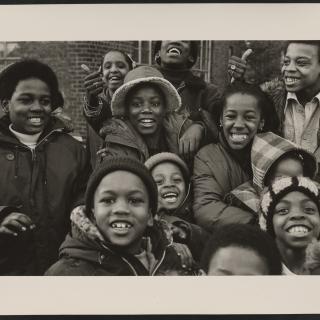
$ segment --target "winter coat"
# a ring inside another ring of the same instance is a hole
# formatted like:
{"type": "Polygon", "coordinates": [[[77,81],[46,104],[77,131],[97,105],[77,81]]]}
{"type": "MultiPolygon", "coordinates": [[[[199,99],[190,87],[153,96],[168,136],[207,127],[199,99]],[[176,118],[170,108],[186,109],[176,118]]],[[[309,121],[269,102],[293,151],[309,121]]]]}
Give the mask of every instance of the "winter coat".
{"type": "Polygon", "coordinates": [[[170,112],[164,119],[160,144],[159,149],[151,153],[143,139],[126,118],[120,118],[114,117],[105,121],[99,135],[105,139],[105,145],[103,149],[99,151],[101,155],[100,161],[107,157],[122,156],[132,157],[144,163],[149,157],[155,153],[166,151],[172,152],[178,154],[179,152],[179,140],[185,131],[193,122],[184,116],[174,112],[170,112]]]}
{"type": "Polygon", "coordinates": [[[37,227],[32,231],[20,232],[18,237],[11,236],[7,237],[3,236],[1,245],[9,249],[0,252],[0,258],[0,273],[15,275],[41,275],[58,257],[58,250],[69,229],[69,216],[72,208],[81,202],[89,173],[87,160],[85,151],[81,144],[69,135],[61,121],[52,118],[46,129],[41,135],[34,151],[21,143],[9,130],[10,119],[3,117],[0,121],[0,164],[1,168],[0,175],[0,220],[3,220],[10,212],[20,212],[29,216],[37,227]],[[12,262],[7,260],[15,256],[12,262]],[[2,268],[5,264],[10,267],[2,268]],[[18,252],[12,248],[19,248],[18,252]]]}
{"type": "Polygon", "coordinates": [[[172,239],[169,238],[167,233],[162,229],[162,225],[155,221],[155,225],[147,229],[144,240],[146,247],[147,255],[151,253],[155,260],[149,271],[145,267],[136,256],[125,252],[118,247],[112,245],[106,242],[96,227],[84,214],[84,206],[80,209],[76,209],[72,214],[72,235],[68,235],[65,240],[60,249],[60,260],[50,267],[45,275],[52,276],[138,276],[161,275],[194,275],[196,272],[190,272],[186,274],[182,268],[180,258],[177,254],[172,245],[172,239]]]}
{"type": "Polygon", "coordinates": [[[250,211],[244,210],[227,204],[225,200],[225,196],[238,186],[250,179],[249,175],[238,162],[220,142],[216,144],[210,144],[202,148],[195,157],[193,177],[194,199],[193,209],[197,224],[210,232],[218,225],[230,223],[254,223],[254,217],[250,211]]]}
{"type": "Polygon", "coordinates": [[[254,213],[258,213],[259,209],[260,195],[265,186],[266,181],[265,180],[273,164],[284,155],[293,151],[297,152],[303,157],[304,175],[314,180],[317,172],[317,162],[315,156],[308,151],[303,149],[292,142],[285,139],[271,132],[256,134],[253,142],[251,152],[251,157],[253,176],[253,180],[245,183],[232,190],[227,200],[234,205],[251,210],[254,213]]]}

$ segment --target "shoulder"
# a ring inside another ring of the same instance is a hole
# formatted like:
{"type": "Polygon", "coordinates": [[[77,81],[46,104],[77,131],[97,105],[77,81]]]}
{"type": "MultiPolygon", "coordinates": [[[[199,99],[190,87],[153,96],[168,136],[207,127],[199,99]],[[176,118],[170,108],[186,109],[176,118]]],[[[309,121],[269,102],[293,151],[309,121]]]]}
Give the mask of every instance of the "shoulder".
{"type": "Polygon", "coordinates": [[[196,155],[196,159],[208,160],[209,159],[216,159],[222,156],[224,152],[223,153],[223,149],[220,143],[211,143],[201,148],[197,154],[196,155]]]}

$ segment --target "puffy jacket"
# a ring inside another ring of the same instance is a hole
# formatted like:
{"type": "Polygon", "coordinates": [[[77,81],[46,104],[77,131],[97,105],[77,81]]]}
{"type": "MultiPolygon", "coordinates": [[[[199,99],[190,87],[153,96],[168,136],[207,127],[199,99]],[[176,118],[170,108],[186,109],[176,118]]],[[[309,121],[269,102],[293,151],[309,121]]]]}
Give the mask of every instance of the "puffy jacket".
{"type": "Polygon", "coordinates": [[[20,142],[9,130],[10,120],[4,116],[0,121],[0,197],[1,201],[0,216],[1,220],[10,213],[14,211],[23,213],[29,216],[37,227],[31,232],[13,239],[13,236],[2,238],[1,246],[21,248],[18,255],[11,249],[10,256],[15,258],[12,263],[8,262],[8,250],[0,252],[0,260],[10,266],[2,269],[3,273],[15,275],[41,275],[58,257],[58,250],[69,229],[69,217],[71,209],[81,202],[84,193],[89,172],[85,150],[82,145],[68,134],[62,122],[53,118],[39,139],[36,148],[32,150],[20,142]]]}
{"type": "Polygon", "coordinates": [[[113,246],[105,241],[99,231],[90,220],[86,218],[82,208],[77,213],[77,208],[72,214],[72,235],[68,235],[65,240],[60,249],[60,260],[53,265],[49,269],[45,274],[49,276],[128,276],[173,275],[186,274],[194,275],[196,272],[185,272],[182,268],[180,258],[172,246],[172,241],[164,231],[161,224],[156,223],[153,227],[148,228],[145,234],[145,242],[152,251],[155,261],[151,269],[147,270],[137,257],[131,254],[126,253],[118,247],[113,246]]]}
{"type": "Polygon", "coordinates": [[[202,148],[195,157],[193,178],[194,198],[194,203],[193,207],[196,223],[211,232],[216,225],[230,223],[253,223],[254,217],[251,212],[232,206],[225,202],[225,196],[238,186],[250,179],[248,174],[224,147],[220,142],[216,144],[210,144],[202,148]]]}
{"type": "MultiPolygon", "coordinates": [[[[141,136],[126,118],[119,118],[113,117],[113,118],[106,120],[99,134],[105,139],[105,145],[104,149],[100,151],[101,156],[100,161],[106,157],[111,156],[129,156],[135,158],[143,163],[152,155],[146,144],[141,136]]],[[[179,148],[179,140],[184,132],[193,122],[185,116],[171,111],[165,118],[163,122],[161,141],[159,148],[161,150],[156,150],[155,153],[166,151],[172,152],[178,154],[179,148]]]]}

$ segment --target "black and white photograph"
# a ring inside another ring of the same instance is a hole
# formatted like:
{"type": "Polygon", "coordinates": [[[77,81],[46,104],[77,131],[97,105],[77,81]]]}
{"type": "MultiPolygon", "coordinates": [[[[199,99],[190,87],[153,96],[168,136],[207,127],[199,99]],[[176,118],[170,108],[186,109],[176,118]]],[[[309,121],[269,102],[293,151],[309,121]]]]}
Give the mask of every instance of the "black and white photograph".
{"type": "MultiPolygon", "coordinates": [[[[263,33],[236,32],[236,24],[221,26],[221,16],[214,22],[215,32],[209,37],[204,15],[196,15],[201,6],[195,7],[193,21],[181,16],[183,32],[171,32],[177,5],[170,8],[167,31],[159,32],[166,19],[161,19],[150,28],[148,36],[138,31],[151,25],[152,16],[147,4],[146,20],[142,24],[143,12],[124,5],[72,6],[76,18],[71,19],[71,6],[34,6],[35,18],[24,32],[25,19],[30,7],[25,5],[25,14],[9,34],[0,36],[0,282],[4,286],[22,283],[29,286],[59,284],[59,290],[50,293],[58,299],[70,292],[83,298],[99,285],[98,293],[110,285],[116,296],[140,291],[145,280],[149,288],[160,284],[177,292],[205,287],[206,298],[200,304],[210,300],[206,292],[216,286],[215,296],[244,300],[246,295],[255,296],[253,291],[241,297],[241,288],[263,288],[270,280],[279,285],[278,297],[285,292],[293,294],[292,288],[318,284],[320,272],[320,41],[310,33],[296,32],[263,33]],[[224,37],[217,34],[219,25],[228,34],[224,37]],[[94,19],[94,11],[99,18],[104,14],[111,20],[94,19]],[[146,280],[150,276],[165,276],[158,280],[146,280]],[[39,16],[42,8],[49,16],[39,16]]],[[[319,311],[312,299],[303,307],[292,300],[292,314],[297,310],[319,311]]],[[[189,300],[198,304],[202,297],[192,292],[182,313],[192,313],[189,300]]],[[[142,290],[142,297],[149,296],[150,306],[143,309],[148,314],[159,299],[142,290]]],[[[22,14],[20,7],[8,6],[2,24],[6,24],[12,10],[22,14]]],[[[240,13],[225,5],[225,17],[240,13]]],[[[235,313],[248,313],[249,308],[242,304],[235,313]]],[[[131,313],[133,302],[129,309],[108,308],[131,313]]],[[[280,304],[271,313],[283,312],[280,304]]],[[[52,314],[52,305],[42,314],[52,314]]],[[[216,306],[218,314],[227,309],[216,306]]],[[[179,307],[184,298],[177,297],[179,307]]],[[[158,14],[165,12],[160,4],[158,14]]],[[[263,298],[270,297],[274,287],[263,298]]],[[[246,19],[247,27],[254,20],[246,19]]]]}

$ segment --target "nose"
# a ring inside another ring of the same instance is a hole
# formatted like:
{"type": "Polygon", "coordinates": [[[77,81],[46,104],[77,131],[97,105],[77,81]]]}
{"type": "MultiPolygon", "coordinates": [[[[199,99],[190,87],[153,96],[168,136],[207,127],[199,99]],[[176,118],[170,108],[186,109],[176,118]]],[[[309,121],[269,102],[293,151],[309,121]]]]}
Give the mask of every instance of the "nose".
{"type": "Polygon", "coordinates": [[[35,99],[32,104],[31,109],[30,107],[31,111],[35,112],[39,112],[43,111],[43,107],[41,103],[38,99],[35,99]]]}
{"type": "Polygon", "coordinates": [[[127,201],[126,201],[123,199],[118,199],[114,204],[112,210],[113,213],[116,214],[125,215],[129,214],[129,207],[127,201]]]}
{"type": "Polygon", "coordinates": [[[303,212],[299,209],[292,209],[291,213],[290,214],[290,218],[293,220],[300,220],[305,218],[305,216],[303,212]]]}
{"type": "Polygon", "coordinates": [[[141,112],[144,113],[152,113],[152,111],[150,103],[146,102],[144,103],[143,103],[141,112]]]}
{"type": "Polygon", "coordinates": [[[233,127],[238,128],[243,128],[245,125],[243,120],[242,117],[237,117],[235,120],[233,127]]]}
{"type": "Polygon", "coordinates": [[[110,72],[112,73],[113,72],[117,72],[118,70],[117,66],[115,65],[117,64],[112,64],[110,68],[110,72]]]}

